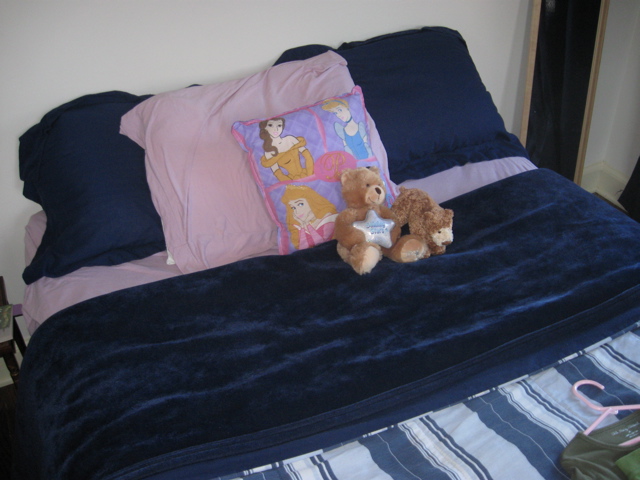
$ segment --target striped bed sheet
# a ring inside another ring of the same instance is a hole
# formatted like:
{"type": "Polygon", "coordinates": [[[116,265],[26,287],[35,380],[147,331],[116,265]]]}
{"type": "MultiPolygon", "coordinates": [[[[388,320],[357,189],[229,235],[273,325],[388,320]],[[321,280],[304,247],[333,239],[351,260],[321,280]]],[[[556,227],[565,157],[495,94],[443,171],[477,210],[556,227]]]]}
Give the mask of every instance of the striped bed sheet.
{"type": "MultiPolygon", "coordinates": [[[[595,403],[605,406],[640,403],[640,321],[626,331],[563,359],[546,369],[478,394],[461,402],[327,449],[220,478],[224,480],[238,479],[255,480],[312,479],[361,480],[470,479],[494,480],[533,479],[549,480],[571,478],[560,466],[560,454],[577,432],[587,429],[600,414],[572,395],[571,386],[579,380],[586,379],[597,381],[606,387],[604,391],[590,386],[582,386],[580,391],[595,403]]],[[[623,410],[617,417],[612,415],[599,425],[604,426],[615,422],[631,412],[623,410]]]]}

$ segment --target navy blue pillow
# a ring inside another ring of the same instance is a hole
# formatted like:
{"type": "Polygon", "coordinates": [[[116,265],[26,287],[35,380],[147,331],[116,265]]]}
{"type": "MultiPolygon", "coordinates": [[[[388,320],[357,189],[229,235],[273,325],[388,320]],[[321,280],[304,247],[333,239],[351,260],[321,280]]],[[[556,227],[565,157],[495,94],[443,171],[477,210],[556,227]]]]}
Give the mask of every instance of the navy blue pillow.
{"type": "Polygon", "coordinates": [[[288,50],[275,63],[304,59],[332,49],[346,59],[354,82],[362,88],[367,109],[373,118],[389,157],[389,168],[392,180],[397,183],[412,178],[421,178],[464,163],[513,156],[529,157],[524,148],[516,137],[506,131],[503,120],[484,85],[470,56],[465,41],[458,32],[444,27],[427,27],[380,36],[364,41],[345,43],[336,49],[321,45],[309,45],[288,50]]]}
{"type": "Polygon", "coordinates": [[[47,113],[38,124],[32,127],[20,137],[19,157],[21,178],[24,182],[23,195],[41,205],[47,216],[47,226],[42,241],[31,264],[24,270],[23,279],[29,284],[44,276],[59,277],[85,266],[113,265],[145,257],[166,249],[160,218],[154,207],[146,178],[143,149],[119,132],[121,116],[147,97],[114,91],[80,97],[47,113]]]}

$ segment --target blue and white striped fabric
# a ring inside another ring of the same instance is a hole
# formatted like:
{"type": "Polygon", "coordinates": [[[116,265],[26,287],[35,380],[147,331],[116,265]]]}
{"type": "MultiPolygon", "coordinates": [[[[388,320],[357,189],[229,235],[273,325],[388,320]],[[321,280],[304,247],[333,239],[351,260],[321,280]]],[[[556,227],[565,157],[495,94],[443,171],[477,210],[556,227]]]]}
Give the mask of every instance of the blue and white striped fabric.
{"type": "MultiPolygon", "coordinates": [[[[348,443],[230,476],[225,476],[224,480],[236,479],[257,480],[319,480],[323,479],[350,480],[480,479],[511,480],[515,479],[546,480],[570,478],[560,467],[559,458],[565,447],[578,431],[585,430],[600,414],[585,405],[571,393],[571,386],[580,379],[592,379],[606,386],[603,392],[594,387],[582,387],[581,391],[595,403],[610,405],[640,403],[640,321],[632,330],[562,360],[550,368],[477,395],[462,402],[367,435],[348,443]]],[[[611,415],[601,426],[613,423],[629,412],[623,412],[617,417],[611,415]]]]}

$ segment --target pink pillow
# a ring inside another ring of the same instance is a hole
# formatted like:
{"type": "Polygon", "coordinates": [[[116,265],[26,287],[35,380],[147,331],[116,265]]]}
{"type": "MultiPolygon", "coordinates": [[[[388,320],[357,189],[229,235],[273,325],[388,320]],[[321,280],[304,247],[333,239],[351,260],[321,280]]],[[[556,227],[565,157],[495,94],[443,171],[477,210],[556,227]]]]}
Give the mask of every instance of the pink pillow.
{"type": "MultiPolygon", "coordinates": [[[[340,176],[343,170],[350,168],[373,166],[383,170],[370,145],[370,130],[361,88],[357,86],[349,93],[330,97],[319,102],[268,118],[236,122],[233,126],[233,134],[248,155],[248,160],[256,180],[264,197],[270,214],[278,226],[278,244],[280,254],[286,254],[332,240],[336,215],[346,207],[341,192],[340,176]]],[[[392,201],[393,192],[388,179],[383,172],[383,179],[387,185],[389,207],[392,201]]]]}
{"type": "MultiPolygon", "coordinates": [[[[167,246],[180,270],[187,273],[226,264],[248,257],[275,253],[277,248],[277,226],[270,217],[242,150],[234,139],[230,127],[236,119],[266,117],[348,91],[354,86],[344,59],[332,51],[306,60],[284,63],[243,79],[212,85],[191,87],[154,96],[143,102],[122,117],[121,132],[146,149],[147,176],[153,201],[162,219],[167,246]]],[[[386,156],[376,132],[377,149],[382,149],[386,171],[386,156]]]]}

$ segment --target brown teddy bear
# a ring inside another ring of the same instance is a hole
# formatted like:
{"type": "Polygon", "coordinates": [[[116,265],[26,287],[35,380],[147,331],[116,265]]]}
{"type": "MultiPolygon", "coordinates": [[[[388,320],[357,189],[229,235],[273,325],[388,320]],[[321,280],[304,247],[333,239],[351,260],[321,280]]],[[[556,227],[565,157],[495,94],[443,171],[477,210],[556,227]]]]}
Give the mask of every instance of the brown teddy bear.
{"type": "Polygon", "coordinates": [[[416,261],[428,255],[428,249],[425,241],[419,235],[409,235],[401,236],[401,225],[392,210],[384,205],[387,192],[377,167],[361,167],[353,169],[347,169],[341,174],[342,194],[347,206],[338,216],[335,223],[334,237],[338,242],[337,250],[342,259],[352,267],[360,275],[369,273],[380,260],[383,254],[397,262],[405,263],[416,261]]]}
{"type": "Polygon", "coordinates": [[[454,212],[450,209],[444,209],[424,191],[416,188],[400,187],[400,193],[392,206],[392,211],[396,216],[401,227],[408,224],[410,233],[417,235],[426,241],[431,255],[437,255],[445,253],[446,247],[453,242],[453,220],[454,212]]]}

